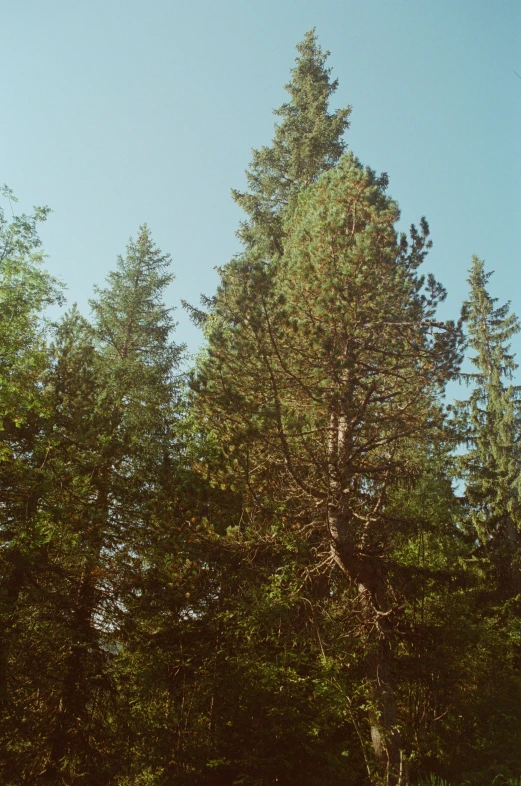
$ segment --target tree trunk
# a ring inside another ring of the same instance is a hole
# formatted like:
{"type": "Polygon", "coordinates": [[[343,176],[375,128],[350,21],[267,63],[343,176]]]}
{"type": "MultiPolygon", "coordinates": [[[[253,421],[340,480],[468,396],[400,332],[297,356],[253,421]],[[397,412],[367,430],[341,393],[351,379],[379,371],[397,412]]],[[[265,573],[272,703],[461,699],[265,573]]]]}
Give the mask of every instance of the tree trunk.
{"type": "Polygon", "coordinates": [[[9,574],[0,585],[0,590],[4,596],[1,612],[4,619],[0,631],[0,708],[6,707],[8,692],[8,668],[9,632],[15,622],[16,608],[23,583],[24,573],[21,554],[18,549],[14,549],[7,559],[11,564],[11,569],[9,574]]]}
{"type": "Polygon", "coordinates": [[[358,589],[365,632],[371,652],[367,662],[367,676],[371,684],[371,709],[369,713],[370,734],[375,766],[373,774],[374,783],[383,786],[395,786],[401,782],[401,739],[398,727],[397,711],[392,673],[392,662],[393,658],[392,643],[394,628],[386,581],[382,573],[381,559],[362,555],[350,538],[347,515],[339,515],[337,506],[331,506],[329,512],[329,524],[331,551],[336,563],[348,578],[358,589]]]}
{"type": "Polygon", "coordinates": [[[18,603],[20,594],[24,585],[25,573],[25,568],[22,556],[16,547],[6,558],[10,565],[10,570],[0,584],[1,603],[0,612],[2,618],[0,624],[0,746],[1,750],[0,779],[4,776],[7,780],[17,769],[17,757],[16,748],[7,744],[9,740],[16,740],[18,730],[14,710],[16,705],[14,695],[10,697],[9,691],[10,685],[10,667],[9,660],[11,644],[11,634],[18,620],[18,603]]]}
{"type": "Polygon", "coordinates": [[[506,570],[509,596],[513,597],[521,594],[521,536],[516,526],[509,516],[505,525],[503,537],[503,547],[505,554],[506,570]]]}
{"type": "Polygon", "coordinates": [[[44,780],[51,781],[57,778],[62,768],[63,760],[69,755],[85,759],[85,735],[87,693],[88,689],[86,672],[88,649],[92,644],[92,616],[94,605],[95,588],[90,564],[83,570],[74,617],[71,648],[64,667],[64,677],[57,719],[51,736],[49,760],[44,771],[40,776],[44,780]]]}

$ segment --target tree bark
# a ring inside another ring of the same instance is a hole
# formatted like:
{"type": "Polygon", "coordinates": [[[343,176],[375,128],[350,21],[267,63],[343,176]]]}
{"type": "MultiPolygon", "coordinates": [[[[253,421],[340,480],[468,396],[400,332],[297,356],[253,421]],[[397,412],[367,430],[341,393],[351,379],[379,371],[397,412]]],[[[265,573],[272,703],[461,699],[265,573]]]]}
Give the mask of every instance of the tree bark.
{"type": "Polygon", "coordinates": [[[11,569],[9,574],[0,585],[0,590],[4,596],[3,609],[2,608],[3,623],[0,629],[0,708],[6,707],[8,694],[8,668],[9,632],[15,622],[17,602],[23,585],[24,572],[21,555],[18,549],[14,549],[7,559],[11,564],[11,569]]]}
{"type": "Polygon", "coordinates": [[[504,575],[499,577],[504,582],[503,591],[510,597],[514,597],[521,594],[521,536],[513,520],[508,516],[501,534],[499,545],[500,557],[500,573],[504,575]]]}
{"type": "Polygon", "coordinates": [[[83,737],[85,732],[87,692],[86,659],[93,639],[92,620],[95,598],[95,587],[92,575],[91,564],[86,565],[81,579],[73,621],[72,642],[66,661],[58,714],[50,740],[50,752],[48,762],[40,777],[45,782],[59,782],[58,777],[63,768],[63,761],[68,755],[85,756],[85,741],[83,737]]]}
{"type": "Polygon", "coordinates": [[[374,759],[374,783],[383,786],[397,786],[400,782],[401,743],[392,673],[394,622],[388,595],[388,589],[381,565],[381,559],[361,554],[349,534],[349,526],[346,514],[339,514],[337,505],[332,505],[329,511],[330,546],[333,559],[350,581],[357,589],[362,611],[363,625],[371,653],[367,661],[367,676],[371,684],[371,709],[369,713],[370,736],[374,759]]]}

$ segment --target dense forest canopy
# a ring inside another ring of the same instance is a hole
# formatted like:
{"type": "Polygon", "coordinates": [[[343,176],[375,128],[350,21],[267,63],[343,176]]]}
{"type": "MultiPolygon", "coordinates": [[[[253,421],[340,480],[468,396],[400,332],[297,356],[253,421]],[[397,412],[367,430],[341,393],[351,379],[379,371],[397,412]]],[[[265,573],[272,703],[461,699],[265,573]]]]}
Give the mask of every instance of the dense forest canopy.
{"type": "Polygon", "coordinates": [[[301,43],[271,144],[253,151],[246,191],[232,194],[246,215],[237,232],[244,250],[222,267],[216,295],[187,307],[205,338],[191,369],[173,335],[176,322],[163,297],[171,280],[170,257],[157,248],[147,225],[142,225],[102,287],[95,288],[89,320],[73,306],[55,323],[46,319],[46,307],[63,299],[59,283],[46,273],[38,230],[49,209],[14,216],[14,195],[6,188],[0,218],[0,769],[2,783],[80,786],[281,784],[299,786],[513,783],[521,774],[521,388],[512,381],[517,367],[508,343],[520,327],[508,304],[497,304],[483,260],[473,258],[461,318],[442,320],[437,311],[447,292],[425,268],[431,242],[425,217],[406,234],[398,232],[399,204],[388,194],[388,178],[361,163],[347,147],[350,107],[332,111],[329,104],[337,86],[313,29],[301,43]],[[446,384],[463,380],[466,399],[445,405],[446,384]],[[465,352],[473,371],[460,371],[465,352]]]}

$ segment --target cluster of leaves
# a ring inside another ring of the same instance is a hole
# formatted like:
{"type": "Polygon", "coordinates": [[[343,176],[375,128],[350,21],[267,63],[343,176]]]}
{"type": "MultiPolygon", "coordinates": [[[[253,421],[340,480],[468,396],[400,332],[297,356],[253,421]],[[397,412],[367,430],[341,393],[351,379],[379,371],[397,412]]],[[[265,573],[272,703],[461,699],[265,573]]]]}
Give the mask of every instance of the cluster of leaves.
{"type": "Polygon", "coordinates": [[[519,388],[510,382],[516,367],[507,342],[518,329],[517,318],[490,298],[484,263],[474,259],[463,314],[476,372],[464,377],[472,387],[469,400],[443,408],[444,384],[458,377],[464,344],[463,322],[440,321],[435,312],[446,291],[435,279],[420,272],[431,242],[425,218],[405,236],[397,233],[398,206],[387,194],[387,178],[364,166],[344,147],[350,109],[328,110],[336,86],[313,30],[303,40],[271,145],[254,152],[247,192],[233,194],[248,216],[239,231],[245,251],[222,268],[218,293],[191,314],[205,332],[205,344],[191,372],[180,375],[183,348],[172,341],[173,313],[164,303],[170,265],[144,225],[92,301],[90,322],[73,309],[54,325],[45,321],[45,306],[61,300],[60,286],[44,272],[37,228],[48,209],[10,218],[0,210],[0,779],[8,786],[38,783],[99,786],[388,784],[508,782],[521,772],[519,737],[521,721],[521,537],[519,388]]]}

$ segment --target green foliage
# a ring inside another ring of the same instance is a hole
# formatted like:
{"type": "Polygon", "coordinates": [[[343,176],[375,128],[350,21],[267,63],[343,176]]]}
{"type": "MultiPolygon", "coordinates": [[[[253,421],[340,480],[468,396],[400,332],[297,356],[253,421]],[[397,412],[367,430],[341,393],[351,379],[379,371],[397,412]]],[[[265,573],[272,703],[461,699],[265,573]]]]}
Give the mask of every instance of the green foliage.
{"type": "Polygon", "coordinates": [[[345,149],[342,137],[349,125],[350,106],[329,114],[328,104],[337,87],[337,80],[330,81],[331,70],[324,67],[329,53],[322,52],[313,28],[297,46],[298,54],[291,81],[285,86],[291,99],[274,112],[281,120],[275,127],[275,135],[271,146],[254,150],[251,169],[246,172],[249,191],[242,193],[233,189],[233,197],[250,218],[241,224],[238,235],[247,247],[261,248],[269,254],[282,253],[284,216],[294,209],[299,192],[317,179],[320,173],[336,165],[345,149]]]}
{"type": "Polygon", "coordinates": [[[521,459],[519,436],[520,415],[519,402],[521,387],[509,383],[517,366],[510,352],[509,340],[520,330],[517,317],[509,312],[509,304],[496,308],[496,300],[489,296],[486,287],[491,274],[485,272],[483,262],[475,257],[469,278],[470,297],[463,307],[468,326],[470,348],[476,353],[471,359],[477,371],[463,376],[467,384],[474,384],[469,401],[460,404],[463,421],[462,437],[470,448],[460,462],[467,482],[466,490],[471,506],[470,518],[478,536],[483,544],[506,530],[510,524],[518,533],[521,520],[519,467],[521,459]]]}
{"type": "MultiPolygon", "coordinates": [[[[40,489],[40,467],[46,458],[40,449],[42,434],[50,403],[44,384],[44,375],[49,362],[46,325],[42,313],[46,306],[60,300],[58,285],[42,268],[41,242],[37,231],[39,223],[45,220],[49,212],[47,208],[35,208],[34,214],[8,217],[2,206],[0,212],[0,557],[0,744],[5,751],[0,771],[9,775],[13,756],[24,755],[31,742],[26,738],[17,738],[12,734],[17,712],[16,701],[18,686],[12,679],[10,664],[26,658],[24,647],[27,637],[29,619],[19,614],[19,603],[28,584],[35,584],[45,548],[49,538],[46,523],[35,516],[40,489]]],[[[9,202],[11,214],[15,197],[5,186],[1,193],[9,202]]]]}
{"type": "MultiPolygon", "coordinates": [[[[391,492],[400,483],[414,484],[421,473],[422,451],[439,439],[444,424],[436,397],[456,367],[461,341],[457,325],[435,321],[435,310],[445,291],[432,279],[425,280],[416,272],[428,248],[428,227],[423,220],[420,231],[412,229],[410,242],[396,234],[397,206],[384,192],[388,181],[363,166],[350,154],[301,192],[295,208],[285,222],[284,255],[265,264],[259,248],[251,249],[222,271],[222,284],[205,327],[208,345],[193,382],[193,416],[210,449],[205,470],[212,482],[241,490],[250,529],[283,537],[288,525],[302,524],[304,537],[312,538],[323,561],[325,555],[358,587],[360,612],[366,619],[360,630],[379,631],[383,645],[362,631],[368,651],[366,674],[367,694],[378,693],[376,672],[388,674],[385,696],[366,695],[366,705],[376,727],[378,718],[394,716],[384,731],[390,740],[399,721],[391,681],[396,619],[391,605],[399,605],[397,589],[391,584],[390,557],[397,541],[410,531],[410,523],[388,505],[391,492]]],[[[396,767],[399,750],[395,743],[396,767]]]]}
{"type": "Polygon", "coordinates": [[[387,181],[344,150],[350,108],[330,112],[329,103],[336,88],[313,30],[301,41],[272,145],[253,152],[246,193],[233,192],[248,217],[239,230],[245,250],[221,269],[218,292],[191,315],[204,328],[206,341],[186,384],[179,371],[184,348],[172,342],[173,315],[164,301],[171,278],[169,257],[157,249],[145,224],[91,302],[90,322],[73,307],[49,332],[44,308],[60,299],[58,284],[44,272],[37,227],[49,210],[0,219],[0,779],[9,786],[43,782],[57,786],[274,786],[339,786],[516,784],[521,767],[521,583],[519,389],[511,380],[517,367],[508,345],[519,320],[489,297],[484,264],[474,259],[464,311],[475,372],[464,377],[474,388],[449,421],[442,403],[445,382],[457,374],[462,350],[461,325],[435,316],[446,290],[420,271],[431,243],[425,218],[405,236],[397,233],[398,206],[387,194],[387,181]]]}
{"type": "MultiPolygon", "coordinates": [[[[50,211],[44,207],[35,208],[33,215],[13,215],[9,221],[4,207],[0,206],[0,413],[2,428],[21,428],[40,407],[39,377],[46,363],[45,334],[45,324],[42,319],[42,309],[60,299],[58,283],[42,269],[43,255],[40,249],[41,243],[38,233],[38,224],[45,221],[50,211]]],[[[5,185],[0,194],[9,201],[10,208],[17,200],[5,185]]],[[[9,455],[9,451],[4,442],[0,455],[9,455]]]]}

